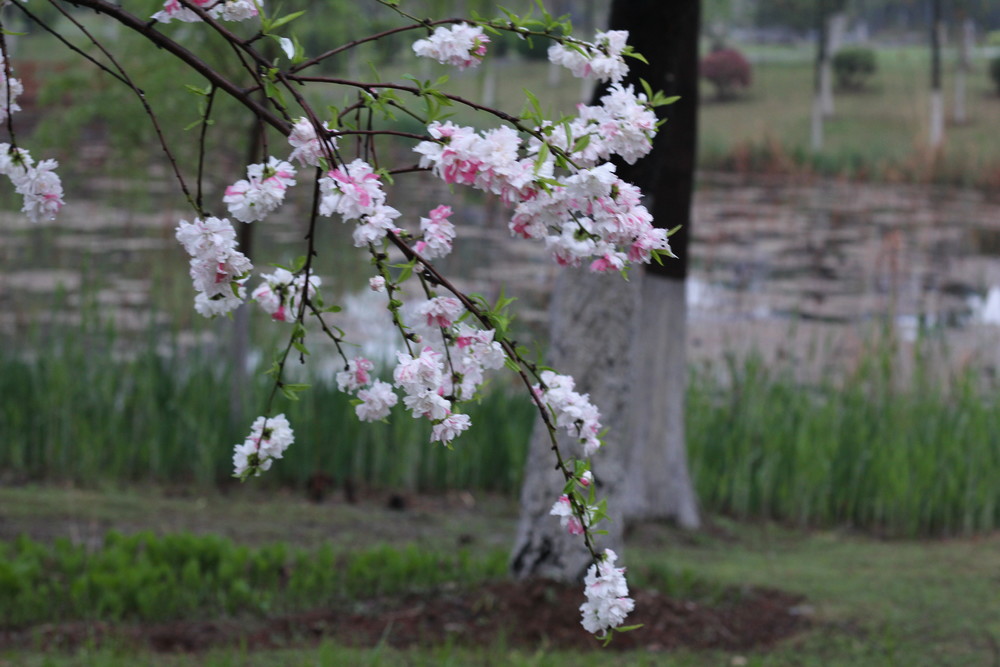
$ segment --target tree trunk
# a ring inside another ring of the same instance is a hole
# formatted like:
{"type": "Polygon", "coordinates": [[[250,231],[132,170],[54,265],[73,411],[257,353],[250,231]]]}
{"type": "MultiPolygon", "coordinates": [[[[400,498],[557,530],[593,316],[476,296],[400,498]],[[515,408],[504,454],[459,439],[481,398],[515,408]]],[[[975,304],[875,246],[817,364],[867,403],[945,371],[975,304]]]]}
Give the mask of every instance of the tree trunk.
{"type": "MultiPolygon", "coordinates": [[[[590,393],[592,402],[600,408],[607,431],[604,446],[592,462],[599,496],[606,499],[613,516],[600,546],[620,550],[625,512],[634,517],[670,517],[687,526],[697,526],[698,518],[684,455],[683,404],[686,376],[684,353],[684,282],[686,262],[667,259],[666,278],[634,271],[631,283],[614,276],[589,274],[584,270],[563,273],[557,281],[551,305],[551,363],[558,371],[574,374],[578,391],[590,393]]],[[[630,43],[651,62],[649,67],[633,61],[629,84],[641,77],[669,94],[683,94],[684,100],[663,110],[671,119],[656,138],[652,153],[633,166],[618,164],[618,173],[626,180],[636,183],[647,193],[647,204],[662,227],[688,223],[695,154],[699,1],[618,0],[612,4],[610,28],[630,30],[630,43]]],[[[590,562],[579,537],[569,535],[549,513],[564,482],[555,470],[546,434],[540,426],[533,435],[522,493],[522,513],[510,568],[516,577],[543,576],[566,580],[579,579],[590,562]]],[[[675,251],[686,257],[687,226],[670,240],[675,251]]]]}
{"type": "MultiPolygon", "coordinates": [[[[603,446],[593,458],[592,467],[599,498],[607,498],[611,521],[600,525],[610,533],[600,537],[599,546],[620,552],[623,532],[621,505],[618,501],[624,479],[624,449],[630,439],[629,420],[629,377],[623,371],[630,354],[632,324],[638,312],[638,291],[635,284],[627,282],[615,275],[594,274],[582,269],[562,271],[557,279],[550,308],[550,347],[546,361],[559,372],[573,375],[580,393],[589,392],[591,401],[601,410],[603,425],[608,429],[603,446]]],[[[521,495],[521,514],[516,541],[511,560],[511,573],[518,578],[538,576],[574,582],[582,577],[591,561],[580,536],[570,535],[549,512],[565,482],[556,468],[548,434],[543,424],[537,423],[532,437],[521,495]]],[[[580,447],[569,438],[560,436],[560,447],[565,454],[578,455],[580,447]]]]}
{"type": "Polygon", "coordinates": [[[940,147],[944,138],[944,112],[941,67],[941,48],[944,25],[941,16],[941,0],[932,0],[931,41],[931,100],[929,142],[931,148],[936,149],[940,147]]]}
{"type": "Polygon", "coordinates": [[[627,480],[621,502],[628,520],[668,519],[686,528],[696,528],[700,523],[694,491],[688,474],[684,422],[687,372],[686,355],[686,285],[697,140],[700,4],[696,1],[657,3],[655,20],[644,20],[652,11],[636,1],[616,4],[612,14],[612,26],[630,29],[630,43],[651,62],[649,66],[634,65],[629,79],[637,84],[640,77],[679,101],[663,110],[668,121],[656,137],[652,153],[634,165],[620,164],[618,171],[622,178],[641,186],[657,226],[668,229],[682,227],[670,240],[676,258],[648,266],[641,287],[641,312],[633,336],[632,424],[636,430],[627,454],[627,480]]]}
{"type": "Polygon", "coordinates": [[[628,450],[626,462],[627,480],[621,498],[622,510],[628,520],[670,519],[685,528],[694,529],[700,526],[699,512],[688,471],[685,434],[685,406],[687,369],[686,346],[686,280],[647,274],[642,281],[640,323],[636,328],[632,374],[635,393],[633,398],[632,445],[628,450]]]}
{"type": "Polygon", "coordinates": [[[960,125],[968,122],[966,101],[967,97],[967,74],[971,70],[972,54],[974,39],[974,21],[970,18],[965,18],[961,23],[960,30],[959,55],[956,70],[954,108],[953,116],[955,124],[960,125]]]}
{"type": "Polygon", "coordinates": [[[833,57],[840,48],[846,30],[847,16],[843,11],[838,11],[829,15],[824,22],[824,28],[827,34],[826,44],[821,65],[821,109],[824,117],[832,117],[835,112],[833,85],[833,57]]]}
{"type": "Polygon", "coordinates": [[[827,36],[827,0],[819,0],[817,7],[817,19],[816,23],[817,39],[817,50],[814,79],[814,92],[811,122],[811,148],[817,152],[822,150],[824,141],[823,126],[824,115],[823,110],[823,92],[828,76],[825,72],[824,64],[828,59],[827,53],[828,49],[827,36]]]}

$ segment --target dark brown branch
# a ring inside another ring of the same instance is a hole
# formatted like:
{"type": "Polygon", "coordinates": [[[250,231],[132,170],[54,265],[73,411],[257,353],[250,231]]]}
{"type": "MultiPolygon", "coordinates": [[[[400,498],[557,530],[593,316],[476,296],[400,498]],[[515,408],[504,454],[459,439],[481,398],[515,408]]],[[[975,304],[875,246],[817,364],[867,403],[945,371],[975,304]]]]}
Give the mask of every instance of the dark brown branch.
{"type": "Polygon", "coordinates": [[[443,19],[445,20],[427,21],[411,25],[390,29],[361,39],[355,40],[312,58],[292,68],[289,73],[295,73],[313,66],[331,57],[340,53],[356,47],[364,43],[373,41],[398,33],[411,30],[423,28],[428,28],[432,26],[453,23],[459,23],[463,21],[462,19],[443,19]]]}
{"type": "Polygon", "coordinates": [[[208,81],[238,101],[285,136],[290,132],[291,124],[282,119],[253,99],[248,91],[242,89],[183,46],[155,29],[155,24],[145,21],[113,4],[104,0],[73,0],[73,4],[90,9],[108,16],[128,28],[142,35],[155,45],[167,51],[187,64],[191,69],[205,77],[208,81]]]}
{"type": "Polygon", "coordinates": [[[150,106],[146,99],[145,94],[132,80],[124,68],[113,55],[90,32],[55,0],[49,0],[53,6],[100,50],[118,72],[125,83],[136,95],[144,111],[149,118],[161,147],[169,163],[181,189],[190,204],[201,214],[201,209],[191,194],[175,157],[164,135],[157,116],[150,106]]]}

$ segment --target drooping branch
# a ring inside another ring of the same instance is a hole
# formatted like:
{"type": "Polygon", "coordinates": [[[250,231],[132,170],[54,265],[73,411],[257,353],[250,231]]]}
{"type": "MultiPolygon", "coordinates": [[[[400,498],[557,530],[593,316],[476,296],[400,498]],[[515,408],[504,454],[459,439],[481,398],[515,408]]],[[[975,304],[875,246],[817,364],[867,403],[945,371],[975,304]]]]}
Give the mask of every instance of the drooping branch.
{"type": "Polygon", "coordinates": [[[290,132],[291,124],[268,109],[252,97],[251,92],[243,89],[224,76],[199,57],[174,40],[155,29],[156,22],[145,21],[119,7],[104,0],[73,0],[72,4],[90,9],[110,17],[125,27],[142,35],[153,44],[180,59],[194,71],[206,78],[209,82],[235,99],[264,121],[286,136],[290,132]]]}

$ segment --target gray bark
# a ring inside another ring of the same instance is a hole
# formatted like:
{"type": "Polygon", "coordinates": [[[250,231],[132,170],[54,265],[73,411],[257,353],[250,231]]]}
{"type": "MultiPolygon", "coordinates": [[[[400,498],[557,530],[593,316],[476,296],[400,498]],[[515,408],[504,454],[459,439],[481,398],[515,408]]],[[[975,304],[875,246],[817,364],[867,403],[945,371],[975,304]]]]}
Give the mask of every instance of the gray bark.
{"type": "Polygon", "coordinates": [[[812,150],[817,152],[822,150],[824,141],[822,104],[820,95],[817,92],[814,96],[811,119],[811,146],[812,150]]]}
{"type": "Polygon", "coordinates": [[[490,107],[494,106],[496,101],[496,91],[497,75],[496,70],[497,64],[494,59],[488,59],[481,65],[482,73],[482,88],[481,101],[483,105],[490,107]]]}
{"type": "MultiPolygon", "coordinates": [[[[617,275],[592,274],[585,269],[563,270],[557,279],[550,309],[550,327],[551,341],[547,361],[558,372],[573,375],[579,392],[586,393],[601,412],[603,425],[608,429],[603,446],[591,460],[598,498],[609,498],[610,520],[599,524],[609,534],[598,537],[598,549],[610,548],[620,553],[622,548],[623,516],[621,504],[618,500],[624,481],[623,447],[632,437],[629,426],[631,419],[628,369],[631,362],[632,327],[638,312],[639,291],[636,284],[625,281],[617,275]]],[[[511,561],[511,572],[516,578],[543,577],[566,581],[578,581],[592,562],[580,536],[570,535],[549,512],[565,484],[562,475],[555,468],[555,459],[546,430],[539,420],[532,437],[521,495],[521,515],[511,561]]],[[[579,447],[570,437],[560,434],[560,447],[564,455],[580,457],[579,447]]]]}
{"type": "Polygon", "coordinates": [[[929,144],[932,149],[936,149],[944,142],[944,105],[941,69],[941,50],[944,39],[944,24],[941,17],[941,0],[932,0],[932,17],[930,34],[931,38],[931,100],[929,135],[929,144]]]}
{"type": "Polygon", "coordinates": [[[641,281],[641,305],[633,345],[632,418],[633,442],[626,452],[627,484],[623,486],[620,503],[629,520],[668,519],[685,528],[695,529],[700,526],[699,514],[687,466],[685,431],[686,357],[686,306],[685,281],[645,273],[641,281]]]}
{"type": "Polygon", "coordinates": [[[821,109],[824,117],[833,117],[835,110],[833,88],[833,56],[840,48],[846,28],[847,18],[846,14],[842,12],[837,12],[827,17],[825,28],[828,34],[827,46],[821,66],[820,81],[821,109]]]}
{"type": "Polygon", "coordinates": [[[956,70],[954,108],[954,120],[956,124],[964,124],[968,121],[966,100],[967,96],[967,75],[971,68],[974,39],[974,22],[968,18],[962,22],[960,29],[961,33],[959,47],[959,56],[956,70]]]}

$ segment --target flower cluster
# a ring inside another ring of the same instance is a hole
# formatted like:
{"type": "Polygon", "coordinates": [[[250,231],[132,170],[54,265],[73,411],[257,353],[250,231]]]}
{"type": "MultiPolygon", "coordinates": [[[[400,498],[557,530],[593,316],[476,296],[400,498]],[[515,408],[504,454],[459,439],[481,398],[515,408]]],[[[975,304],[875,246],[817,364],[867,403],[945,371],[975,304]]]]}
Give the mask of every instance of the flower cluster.
{"type": "Polygon", "coordinates": [[[559,498],[553,505],[550,511],[550,515],[559,517],[561,526],[566,529],[572,535],[580,535],[584,533],[585,527],[589,528],[593,522],[593,518],[596,512],[596,508],[592,507],[587,507],[584,512],[584,517],[582,521],[573,510],[572,503],[568,495],[562,494],[559,498]]]}
{"type": "Polygon", "coordinates": [[[479,134],[474,128],[458,126],[448,121],[442,124],[436,121],[428,125],[428,133],[435,141],[421,141],[413,150],[421,155],[419,166],[431,168],[433,173],[447,183],[466,185],[497,195],[509,205],[532,197],[537,190],[535,181],[539,178],[552,176],[554,163],[550,160],[537,166],[534,158],[520,156],[522,141],[515,129],[507,127],[494,128],[479,134]]]}
{"type": "MultiPolygon", "coordinates": [[[[228,21],[243,21],[248,20],[258,15],[258,7],[263,4],[262,0],[187,0],[188,3],[205,10],[210,18],[228,21]]],[[[162,9],[154,14],[151,18],[156,21],[166,23],[173,21],[188,22],[199,22],[203,19],[194,11],[179,0],[166,0],[162,9]]]]}
{"type": "Polygon", "coordinates": [[[381,182],[371,165],[359,159],[330,171],[319,180],[320,198],[319,213],[325,216],[330,216],[334,213],[340,214],[344,221],[360,220],[353,233],[355,247],[362,247],[383,239],[388,232],[398,230],[393,221],[400,215],[399,211],[385,204],[386,195],[382,188],[381,182]]]}
{"type": "Polygon", "coordinates": [[[628,597],[628,586],[624,575],[626,569],[614,567],[617,556],[614,551],[606,548],[602,562],[591,565],[585,578],[585,593],[587,600],[579,607],[582,614],[582,625],[589,632],[602,636],[610,629],[621,625],[626,617],[634,608],[634,600],[628,597]]]}
{"type": "MultiPolygon", "coordinates": [[[[550,147],[560,149],[575,161],[570,174],[553,185],[555,161],[551,154],[542,159],[542,142],[536,138],[525,146],[515,130],[503,127],[478,134],[473,128],[435,122],[427,128],[433,140],[420,142],[414,149],[420,156],[420,163],[446,182],[468,185],[497,195],[514,209],[509,229],[516,236],[544,240],[556,263],[575,266],[587,261],[592,271],[621,271],[631,262],[650,262],[653,252],[670,253],[666,230],[654,227],[639,189],[617,177],[612,162],[597,163],[618,154],[630,163],[649,152],[656,129],[656,118],[643,95],[636,96],[632,88],[614,84],[598,106],[580,106],[578,117],[566,125],[539,127],[550,147]],[[537,156],[522,158],[522,152],[537,156]]],[[[439,250],[431,244],[436,236],[425,229],[424,243],[436,257],[439,250]]],[[[451,247],[449,243],[438,242],[438,247],[451,247]]]]}
{"type": "Polygon", "coordinates": [[[0,174],[8,176],[15,187],[16,192],[23,196],[23,205],[21,210],[33,223],[42,220],[53,220],[64,205],[62,184],[60,179],[54,170],[58,167],[58,162],[51,159],[44,160],[35,165],[33,159],[27,150],[14,147],[6,143],[0,143],[0,174]]]}
{"type": "Polygon", "coordinates": [[[232,216],[240,221],[248,223],[263,219],[283,203],[287,188],[295,185],[296,169],[288,162],[270,157],[267,163],[255,164],[247,166],[247,178],[227,187],[223,200],[232,216]]]}
{"type": "Polygon", "coordinates": [[[191,257],[190,274],[197,292],[195,308],[202,316],[209,317],[230,312],[242,303],[246,294],[244,284],[253,267],[249,259],[236,249],[236,233],[229,219],[209,217],[203,220],[198,217],[192,222],[181,220],[176,230],[176,237],[191,257]]]}
{"type": "Polygon", "coordinates": [[[641,203],[641,192],[634,186],[618,178],[613,163],[604,163],[598,167],[582,170],[564,180],[561,186],[552,188],[517,206],[509,226],[513,233],[524,238],[544,239],[555,261],[561,265],[576,266],[589,259],[591,271],[620,271],[630,262],[649,262],[653,251],[670,252],[666,230],[652,226],[652,216],[641,203]]]}
{"type": "Polygon", "coordinates": [[[289,423],[283,413],[273,417],[258,417],[252,425],[250,434],[243,443],[235,445],[233,454],[234,476],[242,478],[252,475],[259,476],[261,472],[269,470],[274,459],[282,458],[284,451],[294,442],[294,435],[289,423]]]}
{"type": "MultiPolygon", "coordinates": [[[[309,119],[303,117],[298,119],[292,128],[288,138],[289,144],[294,148],[289,157],[289,161],[297,160],[303,166],[320,166],[320,159],[332,157],[337,147],[337,140],[331,137],[323,142],[317,137],[316,128],[309,119]]],[[[329,133],[330,129],[327,123],[323,123],[321,128],[329,133]]]]}
{"type": "Polygon", "coordinates": [[[495,340],[495,331],[491,329],[478,329],[464,322],[454,323],[462,308],[449,297],[437,297],[417,306],[415,310],[419,319],[413,322],[413,329],[421,333],[421,340],[440,356],[448,360],[451,372],[442,378],[441,394],[463,401],[473,399],[485,379],[485,371],[499,369],[504,365],[507,356],[500,343],[495,340]]]}
{"type": "Polygon", "coordinates": [[[7,78],[5,60],[2,54],[0,54],[0,123],[5,122],[9,115],[21,110],[20,106],[16,102],[17,97],[23,93],[23,86],[19,79],[11,78],[7,78]]]}
{"type": "Polygon", "coordinates": [[[414,250],[419,253],[426,259],[434,259],[446,256],[451,253],[453,241],[455,237],[455,227],[448,219],[452,213],[452,209],[445,205],[440,205],[429,212],[429,218],[420,218],[422,237],[414,246],[414,250]]]}
{"type": "Polygon", "coordinates": [[[568,68],[576,77],[607,81],[618,82],[627,74],[628,68],[623,57],[629,32],[614,30],[605,32],[597,31],[593,44],[575,43],[575,48],[559,44],[549,46],[548,57],[552,63],[568,68]]]}
{"type": "MultiPolygon", "coordinates": [[[[303,293],[306,289],[306,277],[304,273],[295,275],[286,269],[278,267],[272,274],[261,275],[263,282],[252,292],[251,296],[275,321],[288,322],[294,321],[300,306],[303,293]]],[[[321,279],[315,275],[310,275],[308,281],[308,298],[313,297],[321,283],[321,279]]]]}
{"type": "Polygon", "coordinates": [[[390,384],[377,379],[373,381],[371,374],[374,368],[374,363],[362,356],[349,361],[344,371],[339,372],[336,377],[338,388],[342,391],[348,393],[356,393],[359,399],[355,406],[355,412],[361,421],[374,421],[383,419],[389,415],[391,409],[398,401],[398,397],[394,392],[390,384]]]}
{"type": "MultiPolygon", "coordinates": [[[[591,106],[581,104],[577,106],[578,116],[571,120],[567,128],[563,125],[548,125],[539,129],[548,134],[547,143],[561,149],[568,154],[578,166],[593,166],[601,160],[607,160],[614,155],[620,155],[627,163],[632,164],[651,150],[656,130],[657,119],[644,94],[635,94],[632,86],[623,87],[617,83],[609,86],[607,94],[602,97],[599,105],[591,106]]],[[[533,140],[530,149],[536,153],[541,148],[541,141],[533,140]]]]}
{"type": "Polygon", "coordinates": [[[601,428],[599,410],[589,401],[589,394],[580,394],[574,391],[575,384],[572,376],[556,374],[552,371],[546,370],[541,372],[541,378],[544,388],[540,385],[534,385],[533,390],[541,404],[549,406],[556,426],[564,429],[579,440],[583,448],[584,457],[590,457],[601,445],[599,434],[601,428]]]}
{"type": "Polygon", "coordinates": [[[413,51],[417,56],[431,58],[442,64],[448,64],[463,69],[478,65],[486,54],[486,45],[490,43],[489,37],[484,34],[482,28],[464,23],[460,23],[450,27],[437,27],[429,38],[419,40],[413,44],[413,51]]]}
{"type": "Polygon", "coordinates": [[[463,306],[457,298],[451,297],[435,297],[419,305],[417,309],[418,314],[425,319],[426,327],[433,327],[448,328],[460,317],[463,311],[463,306]]]}
{"type": "MultiPolygon", "coordinates": [[[[414,323],[413,329],[423,332],[418,337],[424,344],[418,354],[397,351],[397,362],[393,372],[393,385],[402,391],[404,405],[414,418],[426,418],[433,422],[431,440],[447,445],[471,426],[470,417],[456,411],[455,403],[472,399],[485,379],[485,371],[503,366],[506,356],[499,342],[494,340],[495,331],[478,329],[463,322],[454,323],[463,310],[461,304],[452,297],[435,297],[420,305],[416,311],[421,320],[414,323]]],[[[365,422],[385,418],[399,399],[391,384],[372,378],[373,363],[362,357],[348,361],[344,371],[337,374],[338,387],[344,392],[356,394],[359,400],[355,407],[358,417],[365,422]]]]}

